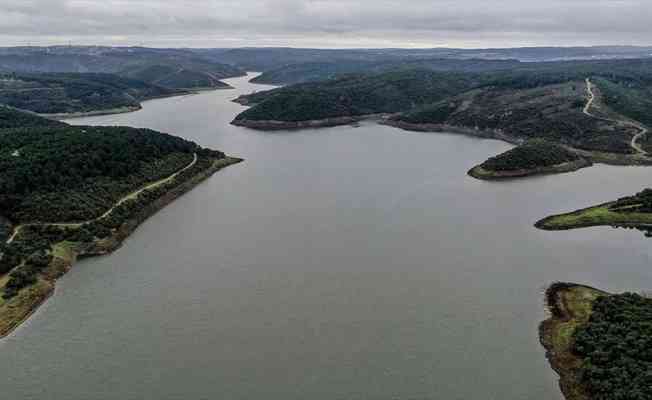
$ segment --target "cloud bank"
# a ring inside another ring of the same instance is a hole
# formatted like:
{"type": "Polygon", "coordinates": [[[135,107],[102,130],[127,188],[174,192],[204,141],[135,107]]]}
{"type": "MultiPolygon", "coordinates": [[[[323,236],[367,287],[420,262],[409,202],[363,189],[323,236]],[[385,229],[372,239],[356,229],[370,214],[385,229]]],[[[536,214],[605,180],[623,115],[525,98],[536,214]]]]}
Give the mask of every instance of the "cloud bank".
{"type": "Polygon", "coordinates": [[[184,47],[286,46],[309,47],[501,47],[536,45],[582,45],[603,44],[652,45],[652,3],[648,0],[551,0],[540,2],[521,0],[356,0],[191,0],[0,0],[0,45],[51,44],[100,44],[184,47]]]}

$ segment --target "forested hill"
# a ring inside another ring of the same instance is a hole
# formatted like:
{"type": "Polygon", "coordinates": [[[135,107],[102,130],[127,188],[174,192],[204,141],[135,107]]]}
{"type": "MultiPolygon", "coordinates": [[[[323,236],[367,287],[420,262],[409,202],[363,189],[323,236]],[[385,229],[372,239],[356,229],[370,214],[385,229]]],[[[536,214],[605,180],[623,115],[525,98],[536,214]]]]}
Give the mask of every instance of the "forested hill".
{"type": "Polygon", "coordinates": [[[236,120],[251,120],[304,121],[346,116],[353,116],[378,113],[391,113],[409,110],[418,105],[429,104],[473,87],[481,83],[479,75],[448,72],[435,72],[421,69],[392,71],[378,74],[346,76],[325,82],[305,83],[246,96],[241,100],[256,105],[237,116],[236,120]]]}
{"type": "Polygon", "coordinates": [[[38,221],[56,222],[83,221],[97,217],[109,208],[117,199],[149,182],[168,176],[189,164],[193,159],[193,153],[223,159],[224,154],[203,149],[194,143],[177,137],[149,130],[124,127],[80,127],[57,123],[28,114],[1,108],[2,115],[11,123],[3,122],[5,129],[0,129],[0,168],[2,175],[0,182],[0,209],[3,215],[16,223],[38,221]]]}
{"type": "Polygon", "coordinates": [[[22,74],[9,73],[0,75],[0,103],[14,107],[43,114],[52,114],[86,112],[124,108],[137,108],[143,100],[182,93],[180,91],[146,83],[142,81],[109,74],[82,74],[72,73],[50,74],[22,74]]]}
{"type": "MultiPolygon", "coordinates": [[[[381,113],[396,114],[390,123],[409,129],[425,130],[455,127],[481,133],[486,136],[511,136],[514,141],[541,138],[572,145],[586,150],[625,154],[631,154],[635,151],[630,141],[641,131],[632,124],[621,123],[626,119],[636,120],[644,124],[652,124],[649,110],[652,104],[652,59],[647,59],[626,60],[554,62],[525,64],[513,69],[478,72],[441,72],[419,69],[400,69],[381,73],[350,75],[324,81],[299,84],[243,96],[236,101],[253,106],[236,117],[235,124],[262,129],[273,129],[277,121],[300,127],[321,121],[348,123],[347,117],[381,113]],[[593,82],[603,115],[598,116],[587,114],[583,110],[588,100],[586,78],[593,82]]],[[[651,135],[644,135],[639,142],[644,149],[652,149],[651,135]]]]}

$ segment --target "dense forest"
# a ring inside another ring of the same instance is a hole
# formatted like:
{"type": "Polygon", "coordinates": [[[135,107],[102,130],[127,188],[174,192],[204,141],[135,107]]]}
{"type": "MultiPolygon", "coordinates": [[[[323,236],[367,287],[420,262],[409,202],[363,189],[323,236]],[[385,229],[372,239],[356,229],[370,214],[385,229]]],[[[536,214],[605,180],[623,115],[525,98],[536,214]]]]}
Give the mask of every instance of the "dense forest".
{"type": "Polygon", "coordinates": [[[72,73],[50,74],[21,74],[12,73],[0,75],[0,104],[44,114],[50,114],[84,112],[131,107],[138,107],[141,101],[151,98],[171,95],[180,93],[179,91],[150,84],[141,81],[108,74],[80,74],[72,73]]]}
{"type": "Polygon", "coordinates": [[[62,127],[67,125],[57,121],[47,119],[31,113],[20,111],[7,106],[0,105],[0,130],[12,128],[49,127],[62,127]]]}
{"type": "Polygon", "coordinates": [[[573,351],[583,359],[581,370],[581,380],[592,400],[648,400],[652,398],[652,300],[635,294],[624,294],[598,298],[593,305],[593,310],[588,323],[578,328],[574,336],[573,351]]]}
{"type": "Polygon", "coordinates": [[[66,126],[62,128],[17,128],[4,131],[0,136],[0,169],[3,173],[0,183],[0,206],[5,216],[16,222],[28,222],[37,221],[60,222],[86,220],[98,216],[120,197],[145,183],[168,175],[190,163],[193,152],[200,150],[196,144],[176,137],[148,130],[122,127],[78,127],[66,126]]]}
{"type": "MultiPolygon", "coordinates": [[[[184,139],[150,130],[125,127],[94,127],[72,126],[1,106],[0,118],[8,128],[0,130],[0,170],[4,171],[0,179],[0,208],[5,216],[15,222],[45,221],[62,222],[85,220],[98,216],[118,198],[145,183],[170,175],[192,161],[194,153],[206,154],[210,151],[184,139]],[[15,128],[26,121],[30,124],[15,128]]],[[[224,157],[222,153],[214,152],[209,155],[214,158],[224,157]]]]}
{"type": "Polygon", "coordinates": [[[257,105],[236,116],[238,120],[262,120],[299,121],[346,116],[355,116],[378,113],[390,113],[412,109],[416,105],[430,104],[459,92],[467,90],[478,83],[478,77],[472,74],[462,74],[451,72],[437,72],[420,70],[402,70],[370,75],[349,75],[323,83],[308,83],[257,93],[246,97],[246,101],[257,105]]]}
{"type": "Polygon", "coordinates": [[[575,153],[566,149],[562,146],[543,140],[533,140],[495,157],[489,159],[480,166],[487,171],[503,171],[526,170],[557,165],[578,160],[580,157],[575,153]]]}

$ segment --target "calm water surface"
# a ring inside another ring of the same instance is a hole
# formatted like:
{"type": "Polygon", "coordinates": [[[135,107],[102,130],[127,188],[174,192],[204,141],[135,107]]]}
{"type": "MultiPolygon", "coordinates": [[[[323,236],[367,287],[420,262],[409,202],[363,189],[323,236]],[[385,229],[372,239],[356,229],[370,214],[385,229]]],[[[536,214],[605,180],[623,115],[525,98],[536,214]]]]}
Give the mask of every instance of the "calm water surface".
{"type": "Polygon", "coordinates": [[[360,126],[296,132],[261,133],[227,124],[243,107],[229,101],[238,95],[265,87],[234,78],[236,89],[147,102],[142,112],[72,121],[77,124],[118,124],[160,129],[248,159],[245,163],[226,169],[149,220],[113,255],[81,262],[58,284],[56,295],[26,324],[0,345],[0,390],[6,399],[236,399],[241,400],[425,399],[540,400],[561,399],[554,376],[538,343],[537,326],[543,316],[542,289],[557,280],[583,282],[613,291],[652,289],[651,242],[637,232],[601,228],[562,233],[545,233],[531,227],[539,217],[630,194],[652,184],[652,169],[599,166],[570,174],[499,183],[480,182],[464,175],[472,165],[508,148],[504,143],[449,134],[411,133],[366,122],[360,126]]]}

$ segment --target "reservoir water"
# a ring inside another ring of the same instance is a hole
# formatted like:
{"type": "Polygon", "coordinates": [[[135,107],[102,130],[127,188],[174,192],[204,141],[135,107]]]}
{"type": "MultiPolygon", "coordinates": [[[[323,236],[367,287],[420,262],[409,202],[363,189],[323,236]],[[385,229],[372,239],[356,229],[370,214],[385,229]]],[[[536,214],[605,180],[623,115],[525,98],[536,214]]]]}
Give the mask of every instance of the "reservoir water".
{"type": "Polygon", "coordinates": [[[169,132],[247,159],[244,163],[225,169],[147,221],[113,255],[81,261],[58,284],[56,294],[25,324],[0,344],[0,386],[3,399],[107,400],[111,399],[338,400],[442,399],[549,400],[562,398],[538,340],[537,326],[544,317],[542,291],[553,281],[580,282],[613,291],[652,289],[651,242],[639,232],[606,228],[553,233],[538,231],[531,225],[541,217],[628,195],[652,184],[652,169],[600,165],[575,173],[496,183],[480,182],[465,175],[473,165],[510,147],[505,143],[449,134],[407,132],[371,123],[317,130],[266,133],[228,125],[243,107],[230,101],[240,94],[266,88],[239,78],[228,81],[237,89],[146,102],[140,112],[73,120],[73,124],[130,125],[169,132]]]}

